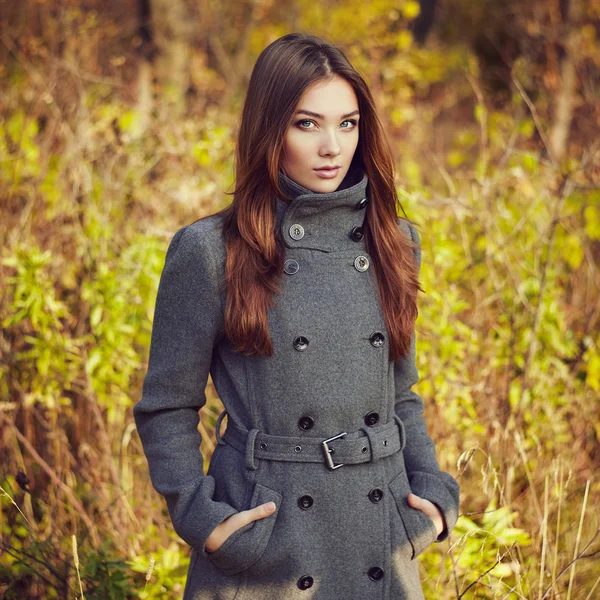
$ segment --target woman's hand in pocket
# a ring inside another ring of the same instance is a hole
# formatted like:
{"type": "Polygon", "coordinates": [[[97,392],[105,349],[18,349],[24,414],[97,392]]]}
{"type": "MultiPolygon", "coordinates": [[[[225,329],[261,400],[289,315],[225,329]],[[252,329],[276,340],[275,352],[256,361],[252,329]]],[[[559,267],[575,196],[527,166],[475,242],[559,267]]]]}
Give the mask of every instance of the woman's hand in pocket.
{"type": "Polygon", "coordinates": [[[251,522],[260,519],[270,516],[276,509],[274,502],[268,502],[247,510],[241,511],[230,516],[220,523],[211,533],[207,539],[205,545],[206,551],[209,553],[216,551],[226,540],[231,535],[238,529],[251,522]]]}
{"type": "Polygon", "coordinates": [[[420,510],[428,516],[434,523],[438,537],[445,528],[445,523],[444,518],[439,508],[435,504],[430,501],[412,493],[409,493],[408,498],[409,505],[420,510]]]}

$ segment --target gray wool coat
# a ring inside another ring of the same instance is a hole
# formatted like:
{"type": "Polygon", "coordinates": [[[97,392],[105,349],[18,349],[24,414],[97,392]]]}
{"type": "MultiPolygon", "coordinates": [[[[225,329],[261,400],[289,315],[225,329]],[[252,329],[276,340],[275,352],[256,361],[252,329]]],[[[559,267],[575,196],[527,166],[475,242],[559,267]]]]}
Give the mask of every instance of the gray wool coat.
{"type": "MultiPolygon", "coordinates": [[[[223,329],[224,294],[218,291],[224,276],[225,253],[218,215],[211,215],[178,230],[169,244],[157,294],[148,367],[140,400],[134,407],[134,416],[154,488],[165,498],[174,529],[193,549],[183,600],[415,600],[423,598],[416,557],[433,542],[445,539],[457,521],[460,487],[453,477],[439,468],[434,447],[423,418],[423,400],[410,388],[418,381],[414,336],[409,356],[394,363],[389,360],[387,331],[376,292],[374,271],[361,234],[368,198],[368,176],[353,167],[336,192],[315,194],[280,173],[282,183],[295,195],[291,204],[277,198],[277,226],[287,248],[282,290],[268,316],[274,353],[272,357],[245,357],[233,351],[223,329]],[[205,389],[209,372],[227,413],[227,430],[220,436],[205,476],[197,414],[206,401],[205,389]],[[277,511],[234,532],[215,552],[206,552],[205,540],[217,525],[232,514],[269,501],[275,501],[277,511]],[[432,519],[406,503],[410,491],[435,503],[444,515],[446,528],[438,538],[432,519]]],[[[399,218],[400,229],[419,243],[418,231],[399,218]]],[[[421,264],[420,244],[415,257],[421,264]]]]}

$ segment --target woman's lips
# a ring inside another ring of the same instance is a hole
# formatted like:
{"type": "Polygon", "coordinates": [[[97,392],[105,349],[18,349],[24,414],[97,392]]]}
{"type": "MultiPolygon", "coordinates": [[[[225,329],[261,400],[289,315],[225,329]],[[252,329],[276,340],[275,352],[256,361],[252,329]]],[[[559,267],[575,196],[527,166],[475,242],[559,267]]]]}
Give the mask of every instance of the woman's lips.
{"type": "Polygon", "coordinates": [[[315,169],[315,171],[319,177],[323,178],[328,179],[334,178],[338,173],[340,169],[340,167],[336,167],[338,168],[328,169],[315,169]]]}

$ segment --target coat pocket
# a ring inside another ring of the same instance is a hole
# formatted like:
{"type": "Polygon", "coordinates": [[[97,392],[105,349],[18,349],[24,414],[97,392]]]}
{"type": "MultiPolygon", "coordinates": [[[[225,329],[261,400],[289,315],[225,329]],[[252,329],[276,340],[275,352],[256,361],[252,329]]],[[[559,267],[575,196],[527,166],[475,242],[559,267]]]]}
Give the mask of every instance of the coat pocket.
{"type": "Polygon", "coordinates": [[[412,507],[408,503],[408,494],[412,492],[407,477],[405,470],[403,470],[391,480],[388,485],[391,492],[394,498],[397,510],[403,524],[412,548],[411,560],[415,558],[433,542],[437,537],[437,532],[433,520],[420,510],[412,507]]]}
{"type": "Polygon", "coordinates": [[[279,511],[282,499],[282,495],[276,491],[259,483],[255,483],[253,492],[248,509],[254,508],[259,505],[271,501],[275,502],[276,506],[275,512],[265,518],[259,519],[245,525],[231,534],[217,550],[208,554],[209,558],[217,568],[227,575],[232,575],[247,569],[260,559],[266,548],[272,533],[279,511]]]}

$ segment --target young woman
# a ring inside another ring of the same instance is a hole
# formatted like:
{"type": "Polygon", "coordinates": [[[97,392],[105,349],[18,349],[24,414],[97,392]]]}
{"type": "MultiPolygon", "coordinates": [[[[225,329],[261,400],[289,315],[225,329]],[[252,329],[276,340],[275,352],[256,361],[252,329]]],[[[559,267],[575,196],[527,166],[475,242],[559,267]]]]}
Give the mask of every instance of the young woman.
{"type": "Polygon", "coordinates": [[[158,290],[148,367],[141,398],[133,410],[154,488],[165,497],[175,531],[193,548],[184,597],[188,600],[394,600],[423,598],[416,557],[433,542],[446,539],[458,517],[459,486],[451,475],[440,470],[423,417],[423,401],[411,388],[418,380],[415,358],[415,325],[421,256],[419,234],[409,221],[398,217],[392,158],[368,87],[339,48],[311,35],[289,34],[273,42],[260,55],[253,70],[242,115],[236,158],[236,186],[233,201],[226,209],[179,229],[170,242],[158,290]],[[217,446],[204,476],[197,411],[206,403],[205,390],[209,372],[225,408],[217,423],[217,446]],[[227,430],[220,436],[220,423],[227,413],[227,430]]]}

